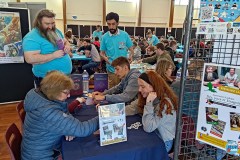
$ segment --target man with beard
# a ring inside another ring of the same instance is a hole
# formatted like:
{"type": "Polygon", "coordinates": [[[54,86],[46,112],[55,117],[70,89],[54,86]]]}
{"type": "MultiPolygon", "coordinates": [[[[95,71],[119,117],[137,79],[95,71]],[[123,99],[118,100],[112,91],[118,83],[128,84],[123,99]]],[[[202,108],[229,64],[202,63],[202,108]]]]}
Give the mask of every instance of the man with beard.
{"type": "Polygon", "coordinates": [[[77,53],[80,54],[84,53],[86,57],[92,58],[90,59],[92,60],[85,62],[87,63],[82,64],[81,68],[80,66],[79,69],[80,73],[83,73],[84,69],[85,70],[87,71],[89,75],[93,75],[94,74],[94,70],[93,69],[98,67],[100,65],[101,59],[99,54],[95,46],[96,45],[91,44],[90,40],[86,39],[84,39],[83,44],[83,46],[79,48],[77,53]],[[81,52],[82,51],[84,52],[81,52]]]}
{"type": "Polygon", "coordinates": [[[127,58],[128,52],[128,48],[130,51],[129,60],[132,61],[132,58],[134,54],[133,47],[132,49],[133,44],[127,32],[118,29],[119,19],[119,15],[116,13],[111,12],[107,14],[106,19],[109,31],[105,33],[103,37],[102,36],[102,41],[100,47],[100,54],[102,57],[106,62],[106,68],[108,73],[109,81],[109,88],[111,88],[116,85],[120,82],[120,80],[114,73],[114,68],[111,64],[115,59],[121,56],[122,56],[127,58]]]}
{"type": "Polygon", "coordinates": [[[215,73],[212,66],[208,66],[207,65],[206,70],[204,77],[204,83],[202,84],[207,85],[210,81],[214,86],[214,84],[218,84],[220,81],[220,80],[216,72],[215,73]]]}
{"type": "Polygon", "coordinates": [[[23,45],[24,55],[26,62],[32,64],[33,66],[32,70],[34,75],[34,80],[37,87],[38,87],[41,81],[45,76],[47,72],[54,70],[60,71],[67,75],[71,73],[72,69],[72,65],[71,60],[69,55],[71,52],[70,48],[70,44],[65,40],[63,35],[60,30],[56,29],[55,22],[55,14],[49,10],[43,8],[36,16],[33,26],[34,28],[24,37],[23,41],[23,45]]]}

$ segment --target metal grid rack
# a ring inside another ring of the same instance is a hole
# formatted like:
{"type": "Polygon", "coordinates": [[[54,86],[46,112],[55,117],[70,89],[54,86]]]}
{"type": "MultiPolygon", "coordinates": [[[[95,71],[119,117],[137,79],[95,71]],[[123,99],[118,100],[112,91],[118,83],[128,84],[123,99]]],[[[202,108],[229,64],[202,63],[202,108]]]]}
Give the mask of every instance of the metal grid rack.
{"type": "MultiPolygon", "coordinates": [[[[191,41],[191,34],[193,15],[193,10],[194,0],[190,0],[187,10],[186,18],[184,26],[184,53],[189,53],[190,49],[192,53],[191,57],[189,57],[189,54],[184,54],[182,65],[182,70],[179,100],[179,108],[177,120],[177,126],[174,147],[174,159],[185,160],[215,160],[217,156],[221,155],[220,150],[207,144],[201,143],[195,140],[196,135],[196,131],[198,111],[199,100],[201,87],[201,82],[203,70],[204,63],[208,63],[225,64],[229,65],[240,66],[240,36],[234,35],[208,35],[210,36],[202,35],[197,35],[197,37],[194,41],[191,41]],[[187,69],[190,77],[187,77],[187,69]],[[188,66],[188,61],[191,63],[188,66]],[[191,45],[192,48],[188,47],[191,45]]],[[[240,157],[230,155],[223,153],[224,157],[221,159],[232,160],[239,160],[240,157]]]]}

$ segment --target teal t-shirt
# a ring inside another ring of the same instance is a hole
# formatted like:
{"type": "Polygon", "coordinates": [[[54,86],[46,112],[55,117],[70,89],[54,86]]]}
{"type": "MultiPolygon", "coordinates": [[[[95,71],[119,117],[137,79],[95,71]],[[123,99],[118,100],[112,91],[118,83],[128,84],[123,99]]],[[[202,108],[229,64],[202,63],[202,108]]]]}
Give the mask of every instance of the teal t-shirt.
{"type": "Polygon", "coordinates": [[[148,43],[153,45],[154,46],[160,42],[158,38],[156,37],[158,36],[152,35],[152,37],[149,41],[148,43]]]}
{"type": "Polygon", "coordinates": [[[92,35],[94,41],[95,36],[96,37],[98,37],[101,42],[102,40],[102,36],[103,32],[101,31],[94,31],[92,35]]]}
{"type": "MultiPolygon", "coordinates": [[[[105,51],[106,55],[108,58],[110,63],[117,58],[122,56],[127,58],[128,51],[128,47],[129,48],[133,46],[133,44],[129,36],[125,31],[119,30],[118,29],[118,33],[115,35],[111,35],[109,32],[105,33],[102,39],[101,46],[100,44],[100,49],[101,51],[105,51]]],[[[106,64],[107,71],[114,73],[114,67],[109,64],[106,64]]]]}
{"type": "MultiPolygon", "coordinates": [[[[23,48],[24,52],[33,51],[40,51],[40,54],[51,54],[57,50],[58,50],[58,47],[49,42],[47,39],[40,35],[39,30],[35,28],[27,34],[23,39],[23,48]]],[[[34,64],[32,70],[34,75],[38,77],[45,77],[46,73],[53,70],[57,70],[62,72],[67,75],[71,73],[72,69],[72,64],[70,56],[67,54],[64,56],[42,64],[34,64]]],[[[62,33],[58,30],[56,30],[57,33],[62,39],[63,37],[62,33]]]]}

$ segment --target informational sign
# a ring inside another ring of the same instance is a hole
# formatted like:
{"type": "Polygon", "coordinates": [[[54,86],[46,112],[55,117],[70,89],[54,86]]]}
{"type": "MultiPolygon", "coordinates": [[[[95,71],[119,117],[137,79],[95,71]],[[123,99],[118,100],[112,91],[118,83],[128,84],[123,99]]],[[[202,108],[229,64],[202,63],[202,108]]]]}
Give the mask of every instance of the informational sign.
{"type": "Polygon", "coordinates": [[[240,22],[210,22],[206,23],[207,22],[198,24],[197,29],[197,34],[214,34],[212,35],[220,34],[224,35],[228,34],[240,35],[240,22]]]}
{"type": "Polygon", "coordinates": [[[3,63],[24,63],[23,51],[22,46],[22,38],[20,21],[20,17],[18,12],[0,12],[0,64],[3,63]]]}
{"type": "Polygon", "coordinates": [[[201,0],[200,11],[200,22],[198,25],[196,34],[212,34],[217,35],[215,34],[220,34],[224,35],[229,34],[239,35],[240,33],[240,0],[201,0]]]}
{"type": "Polygon", "coordinates": [[[99,115],[99,120],[100,140],[100,145],[103,146],[121,142],[126,141],[127,141],[126,124],[125,105],[125,103],[115,103],[117,104],[101,105],[98,107],[99,115]]]}
{"type": "Polygon", "coordinates": [[[226,151],[227,153],[237,155],[239,156],[240,152],[240,88],[240,67],[235,66],[221,65],[206,63],[204,66],[204,68],[200,98],[198,117],[197,130],[196,139],[200,141],[216,147],[226,151]]]}

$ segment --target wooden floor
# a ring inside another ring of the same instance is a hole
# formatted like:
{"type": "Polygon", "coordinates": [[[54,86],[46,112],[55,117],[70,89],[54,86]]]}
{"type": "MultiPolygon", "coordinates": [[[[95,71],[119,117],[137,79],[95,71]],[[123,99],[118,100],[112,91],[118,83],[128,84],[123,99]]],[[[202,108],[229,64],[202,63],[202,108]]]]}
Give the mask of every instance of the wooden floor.
{"type": "Polygon", "coordinates": [[[15,123],[18,127],[20,131],[21,127],[20,124],[20,120],[17,113],[16,108],[16,107],[18,103],[12,103],[14,104],[10,104],[0,105],[0,160],[11,160],[10,155],[5,142],[5,133],[7,128],[13,123],[15,123]]]}

